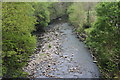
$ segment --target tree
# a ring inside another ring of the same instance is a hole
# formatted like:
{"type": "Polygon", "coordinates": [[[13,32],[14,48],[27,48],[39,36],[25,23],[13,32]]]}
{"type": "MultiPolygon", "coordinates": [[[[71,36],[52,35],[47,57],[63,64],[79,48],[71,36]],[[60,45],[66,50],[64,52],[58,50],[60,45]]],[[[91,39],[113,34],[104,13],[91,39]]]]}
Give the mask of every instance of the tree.
{"type": "Polygon", "coordinates": [[[97,57],[99,61],[99,65],[100,65],[102,71],[101,71],[104,75],[104,76],[109,78],[110,77],[115,78],[113,77],[117,77],[119,76],[118,73],[120,72],[119,69],[120,59],[119,61],[120,57],[120,53],[119,55],[120,49],[120,43],[119,39],[120,41],[120,37],[119,34],[120,36],[119,20],[120,22],[119,17],[120,12],[119,7],[120,2],[109,2],[107,3],[103,2],[98,4],[96,9],[97,15],[97,20],[94,24],[92,31],[91,31],[89,36],[87,40],[88,41],[88,45],[92,47],[97,53],[95,54],[97,57]]]}
{"type": "Polygon", "coordinates": [[[25,3],[19,2],[13,3],[15,2],[4,2],[2,6],[2,36],[3,42],[2,47],[2,57],[3,63],[2,61],[3,67],[3,76],[6,77],[25,77],[26,72],[23,72],[22,67],[25,66],[26,62],[27,61],[29,57],[32,53],[33,52],[36,45],[36,41],[35,36],[32,36],[31,33],[34,29],[35,19],[33,15],[34,10],[33,9],[30,3],[25,3]]]}
{"type": "Polygon", "coordinates": [[[77,30],[77,32],[82,33],[84,32],[85,28],[90,28],[87,26],[89,26],[95,21],[95,17],[94,16],[96,15],[93,16],[94,13],[95,15],[94,5],[95,7],[96,3],[89,2],[85,3],[84,2],[76,3],[75,3],[75,2],[72,4],[71,5],[68,9],[67,12],[68,12],[69,20],[72,25],[76,26],[77,30]]]}
{"type": "Polygon", "coordinates": [[[65,15],[67,15],[67,9],[71,4],[71,3],[57,2],[58,3],[53,2],[49,7],[50,14],[50,18],[51,20],[56,19],[65,15]]]}
{"type": "Polygon", "coordinates": [[[34,15],[37,19],[36,21],[37,23],[36,22],[36,27],[37,31],[40,31],[42,29],[44,29],[42,28],[48,26],[48,24],[50,21],[50,14],[48,8],[50,4],[51,3],[42,3],[36,2],[38,3],[34,3],[33,6],[35,10],[34,15]]]}

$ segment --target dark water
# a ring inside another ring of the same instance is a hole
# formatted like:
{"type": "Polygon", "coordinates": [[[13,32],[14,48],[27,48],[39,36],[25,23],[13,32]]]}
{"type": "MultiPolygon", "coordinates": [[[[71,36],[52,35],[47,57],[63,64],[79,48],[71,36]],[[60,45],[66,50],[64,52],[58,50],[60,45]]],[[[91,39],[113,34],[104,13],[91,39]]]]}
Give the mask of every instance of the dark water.
{"type": "MultiPolygon", "coordinates": [[[[51,75],[52,75],[59,78],[97,78],[99,77],[99,73],[98,68],[94,62],[93,64],[93,60],[90,54],[90,53],[87,48],[86,48],[84,43],[79,40],[73,32],[73,28],[71,25],[70,27],[68,23],[62,23],[58,24],[54,24],[54,26],[55,28],[55,26],[59,26],[59,31],[62,35],[59,40],[61,44],[61,54],[57,55],[55,54],[54,53],[52,57],[55,59],[57,65],[53,65],[49,67],[56,68],[56,70],[54,71],[52,71],[46,74],[51,75]]],[[[39,75],[41,76],[37,75],[43,72],[42,71],[45,69],[43,67],[42,69],[38,69],[37,73],[35,75],[39,76],[36,78],[48,78],[44,75],[39,75]]],[[[49,26],[53,26],[53,25],[51,25],[49,26]]],[[[41,66],[40,64],[39,66],[41,66]]]]}

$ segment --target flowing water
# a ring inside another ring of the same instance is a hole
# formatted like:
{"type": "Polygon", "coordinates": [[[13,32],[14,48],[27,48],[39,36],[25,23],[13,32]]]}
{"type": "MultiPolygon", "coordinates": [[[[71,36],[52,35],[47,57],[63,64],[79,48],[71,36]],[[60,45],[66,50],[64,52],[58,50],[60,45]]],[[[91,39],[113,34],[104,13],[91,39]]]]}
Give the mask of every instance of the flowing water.
{"type": "Polygon", "coordinates": [[[73,33],[73,27],[69,25],[69,24],[65,22],[66,23],[52,24],[50,25],[51,29],[54,25],[54,29],[56,26],[60,29],[57,29],[60,35],[61,33],[61,36],[59,38],[59,43],[61,43],[59,48],[61,48],[59,54],[52,54],[51,52],[52,56],[52,60],[56,61],[54,65],[49,65],[49,68],[48,66],[47,70],[50,69],[54,69],[56,70],[52,70],[46,73],[46,75],[42,72],[46,70],[46,65],[44,65],[50,63],[46,61],[45,60],[43,64],[40,63],[38,66],[37,72],[33,75],[38,76],[35,78],[46,78],[50,77],[57,78],[99,78],[99,73],[97,65],[94,62],[93,64],[93,59],[90,54],[90,53],[83,42],[82,42],[77,38],[76,34],[73,33]],[[44,66],[41,68],[39,67],[44,66]],[[50,76],[45,76],[48,75],[50,76]]]}

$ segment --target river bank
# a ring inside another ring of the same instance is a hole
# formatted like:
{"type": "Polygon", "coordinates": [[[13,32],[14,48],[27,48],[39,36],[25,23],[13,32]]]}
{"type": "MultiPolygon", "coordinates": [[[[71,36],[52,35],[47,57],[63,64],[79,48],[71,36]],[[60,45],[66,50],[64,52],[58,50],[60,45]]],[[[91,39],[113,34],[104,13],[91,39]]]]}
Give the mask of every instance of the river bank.
{"type": "Polygon", "coordinates": [[[76,35],[73,31],[73,27],[71,26],[67,23],[61,23],[57,24],[51,24],[42,35],[38,34],[37,33],[38,41],[37,46],[38,46],[36,50],[36,54],[32,56],[28,65],[24,70],[29,73],[29,77],[32,78],[68,78],[98,78],[99,76],[99,72],[97,67],[95,63],[93,63],[93,60],[90,54],[90,53],[84,44],[84,43],[79,40],[76,35]]]}

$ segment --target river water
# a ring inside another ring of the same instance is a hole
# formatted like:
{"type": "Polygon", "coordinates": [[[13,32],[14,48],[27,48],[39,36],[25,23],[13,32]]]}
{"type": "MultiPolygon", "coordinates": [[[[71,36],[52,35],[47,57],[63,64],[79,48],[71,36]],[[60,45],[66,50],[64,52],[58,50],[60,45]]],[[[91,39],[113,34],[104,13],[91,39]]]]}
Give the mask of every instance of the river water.
{"type": "MultiPolygon", "coordinates": [[[[33,75],[37,77],[34,78],[51,78],[49,77],[56,78],[99,78],[99,71],[97,66],[94,62],[93,64],[93,59],[90,54],[89,50],[86,48],[85,44],[78,39],[76,35],[73,31],[73,27],[68,24],[70,23],[63,22],[65,23],[53,24],[49,25],[49,27],[53,28],[57,27],[59,29],[54,29],[57,30],[57,34],[59,34],[61,35],[57,37],[58,41],[59,44],[60,42],[60,47],[59,45],[60,50],[59,54],[51,53],[50,54],[52,59],[50,61],[49,59],[44,61],[40,62],[37,67],[36,71],[37,72],[33,75]],[[54,66],[53,64],[50,64],[50,62],[54,62],[54,66]],[[50,71],[45,71],[48,70],[50,71]],[[47,76],[48,75],[50,76],[47,76]]],[[[50,52],[49,50],[48,52],[50,52]]],[[[54,34],[54,31],[53,32],[54,34]]]]}

